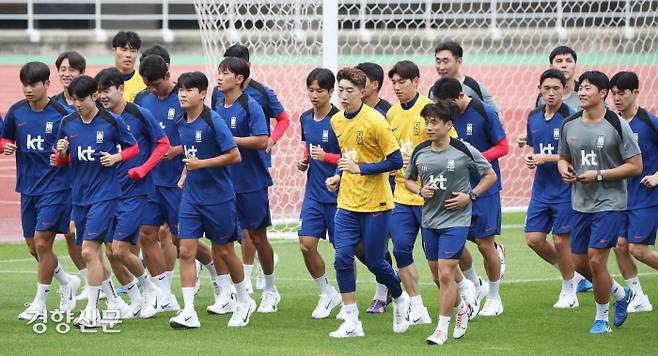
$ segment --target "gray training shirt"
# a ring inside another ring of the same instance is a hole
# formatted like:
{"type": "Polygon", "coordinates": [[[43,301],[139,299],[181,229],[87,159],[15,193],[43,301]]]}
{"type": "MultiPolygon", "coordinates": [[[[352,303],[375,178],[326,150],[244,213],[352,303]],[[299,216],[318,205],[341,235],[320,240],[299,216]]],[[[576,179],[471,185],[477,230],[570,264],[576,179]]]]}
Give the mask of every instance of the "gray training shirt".
{"type": "MultiPolygon", "coordinates": [[[[615,168],[623,164],[625,160],[640,154],[640,148],[628,123],[611,110],[607,110],[603,119],[591,126],[583,121],[581,111],[564,120],[560,134],[559,155],[570,159],[577,176],[588,170],[603,170],[615,168]]],[[[627,209],[627,190],[626,179],[617,181],[607,181],[584,184],[574,181],[572,191],[572,205],[574,210],[584,213],[590,213],[606,211],[622,211],[627,209]]]]}
{"type": "Polygon", "coordinates": [[[475,169],[478,173],[483,174],[492,168],[489,162],[482,156],[480,152],[468,143],[451,137],[450,143],[444,150],[438,151],[431,147],[431,141],[426,141],[418,145],[412,154],[405,174],[406,178],[416,180],[420,174],[422,187],[432,181],[437,189],[432,198],[426,200],[422,208],[422,224],[423,228],[440,229],[454,227],[466,227],[471,225],[472,208],[470,203],[461,210],[449,211],[445,209],[445,200],[452,198],[452,192],[462,192],[467,193],[471,192],[470,177],[470,171],[475,169]]]}

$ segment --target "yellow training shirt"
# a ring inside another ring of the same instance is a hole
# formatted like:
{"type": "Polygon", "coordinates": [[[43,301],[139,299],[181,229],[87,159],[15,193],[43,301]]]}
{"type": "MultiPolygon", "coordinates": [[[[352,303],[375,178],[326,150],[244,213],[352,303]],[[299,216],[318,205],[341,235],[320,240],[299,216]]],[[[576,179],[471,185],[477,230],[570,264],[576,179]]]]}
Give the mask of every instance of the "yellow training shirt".
{"type": "Polygon", "coordinates": [[[133,102],[136,95],[140,92],[146,88],[142,78],[139,73],[135,70],[131,78],[124,81],[124,92],[123,96],[125,100],[129,102],[133,102]]]}

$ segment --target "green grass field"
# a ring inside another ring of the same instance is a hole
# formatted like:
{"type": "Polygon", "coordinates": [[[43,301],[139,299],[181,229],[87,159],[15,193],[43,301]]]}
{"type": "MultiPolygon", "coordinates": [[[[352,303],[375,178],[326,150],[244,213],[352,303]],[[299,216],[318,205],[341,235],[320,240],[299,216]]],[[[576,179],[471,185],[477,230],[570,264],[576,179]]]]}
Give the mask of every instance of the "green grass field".
{"type": "MultiPolygon", "coordinates": [[[[538,258],[525,244],[522,230],[523,214],[505,214],[502,241],[507,249],[507,271],[500,288],[506,312],[496,318],[478,318],[469,324],[468,334],[461,340],[451,340],[442,347],[430,347],[423,341],[433,330],[436,324],[411,327],[407,333],[395,336],[392,331],[392,308],[381,316],[364,313],[374,291],[373,277],[359,264],[358,303],[366,337],[344,340],[329,339],[328,334],[340,324],[336,319],[314,320],[309,316],[317,301],[317,289],[304,267],[296,240],[277,240],[272,242],[280,258],[277,274],[277,284],[282,296],[277,314],[254,314],[248,327],[231,331],[225,326],[230,316],[209,316],[204,308],[212,302],[212,290],[207,272],[202,273],[202,288],[195,302],[202,326],[197,330],[173,330],[168,325],[169,312],[148,320],[129,320],[116,327],[118,334],[82,334],[75,328],[65,335],[57,334],[51,321],[47,333],[37,335],[24,323],[15,317],[33,297],[37,267],[22,244],[0,244],[0,326],[0,355],[32,354],[166,354],[187,353],[234,354],[301,354],[306,355],[327,354],[378,355],[395,353],[400,355],[427,354],[445,351],[454,354],[611,354],[643,355],[656,353],[655,337],[658,325],[658,312],[631,314],[624,325],[606,336],[591,336],[587,332],[594,318],[594,304],[591,293],[579,294],[580,308],[573,310],[556,310],[552,308],[560,289],[559,277],[556,271],[538,258]]],[[[437,289],[433,284],[420,247],[417,243],[416,260],[420,273],[424,302],[436,320],[437,289]]],[[[658,274],[644,266],[639,266],[644,289],[658,304],[658,274]]],[[[328,275],[333,276],[333,250],[329,244],[321,243],[321,250],[327,264],[328,275]]],[[[66,270],[72,272],[73,266],[66,256],[64,242],[58,241],[56,249],[66,270]]],[[[57,293],[50,293],[49,308],[55,308],[58,302],[57,293]]],[[[175,290],[181,303],[180,288],[176,277],[175,290]]],[[[483,272],[480,258],[475,265],[483,272]]],[[[619,271],[612,262],[611,271],[619,271]]],[[[253,296],[259,302],[259,292],[253,296]]],[[[84,307],[84,301],[77,309],[84,307]]]]}

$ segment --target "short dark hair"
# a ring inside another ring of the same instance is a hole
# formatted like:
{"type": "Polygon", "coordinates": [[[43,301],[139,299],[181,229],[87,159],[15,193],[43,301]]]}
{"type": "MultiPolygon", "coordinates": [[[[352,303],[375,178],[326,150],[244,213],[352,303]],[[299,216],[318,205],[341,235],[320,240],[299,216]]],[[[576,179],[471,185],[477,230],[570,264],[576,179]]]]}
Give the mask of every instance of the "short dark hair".
{"type": "Polygon", "coordinates": [[[159,55],[151,54],[147,55],[140,60],[139,71],[140,76],[148,82],[152,82],[160,79],[164,79],[168,71],[167,63],[165,59],[159,55]]]}
{"type": "Polygon", "coordinates": [[[170,65],[170,55],[168,51],[162,46],[158,44],[156,44],[142,51],[142,54],[140,58],[140,62],[146,57],[150,55],[157,55],[163,58],[166,63],[170,65]]]}
{"type": "Polygon", "coordinates": [[[98,89],[103,90],[108,89],[113,86],[118,88],[119,86],[124,84],[123,74],[115,67],[109,67],[111,68],[106,68],[97,73],[94,79],[96,80],[98,89]]]}
{"type": "Polygon", "coordinates": [[[75,98],[82,99],[92,95],[93,93],[97,92],[97,83],[95,79],[87,75],[82,75],[72,80],[72,81],[67,89],[69,94],[70,95],[75,98]]]}
{"type": "Polygon", "coordinates": [[[412,80],[420,77],[420,71],[417,65],[413,62],[409,60],[398,61],[388,72],[388,76],[391,80],[395,74],[398,74],[401,79],[407,79],[412,80]]]}
{"type": "Polygon", "coordinates": [[[322,89],[329,90],[333,90],[335,85],[335,77],[332,71],[328,69],[324,68],[314,68],[308,75],[306,79],[306,86],[309,87],[312,85],[313,81],[317,81],[318,86],[322,89]]]}
{"type": "Polygon", "coordinates": [[[457,104],[452,100],[439,100],[433,103],[426,104],[420,112],[420,116],[425,119],[434,118],[441,120],[445,123],[449,122],[453,122],[456,117],[460,114],[460,110],[457,104]]]}
{"type": "Polygon", "coordinates": [[[622,71],[615,74],[610,80],[609,88],[617,87],[621,91],[629,90],[631,91],[639,89],[639,79],[636,73],[631,71],[622,71]]]}
{"type": "Polygon", "coordinates": [[[61,53],[58,57],[55,62],[56,68],[59,70],[62,63],[64,59],[68,59],[70,67],[74,68],[80,71],[80,73],[84,73],[86,69],[86,61],[84,57],[79,53],[75,51],[68,51],[61,53]]]}
{"type": "Polygon", "coordinates": [[[339,82],[342,80],[348,80],[360,89],[364,89],[366,84],[367,76],[365,72],[355,67],[346,67],[338,71],[337,76],[337,81],[339,82]]]}
{"type": "Polygon", "coordinates": [[[122,48],[127,46],[130,48],[139,50],[141,47],[141,39],[139,35],[135,32],[131,31],[120,31],[113,37],[112,44],[112,48],[122,48]]]}
{"type": "Polygon", "coordinates": [[[455,58],[463,58],[463,49],[460,44],[454,41],[450,40],[439,43],[435,48],[434,54],[436,55],[438,52],[446,50],[450,51],[455,58]]]}
{"type": "Polygon", "coordinates": [[[367,78],[373,81],[378,81],[378,86],[377,91],[379,91],[383,85],[384,77],[384,72],[383,68],[379,65],[375,63],[369,62],[364,62],[357,65],[356,68],[362,71],[366,74],[367,78]]]}
{"type": "Polygon", "coordinates": [[[555,48],[550,52],[549,57],[549,64],[552,64],[555,57],[559,55],[563,55],[568,54],[572,56],[574,60],[574,62],[577,62],[577,55],[575,51],[571,48],[567,46],[562,45],[555,48]]]}
{"type": "Polygon", "coordinates": [[[178,77],[177,84],[182,88],[187,89],[191,89],[196,88],[200,91],[207,91],[209,83],[208,79],[204,73],[197,71],[192,72],[187,72],[182,74],[178,77]]]}
{"type": "Polygon", "coordinates": [[[563,87],[567,84],[566,78],[562,72],[556,69],[547,69],[541,74],[539,83],[540,87],[544,81],[549,78],[551,78],[558,79],[561,83],[563,87]]]}
{"type": "Polygon", "coordinates": [[[459,94],[464,91],[461,84],[456,78],[444,76],[435,82],[435,83],[432,87],[432,96],[440,100],[451,99],[457,99],[459,96],[459,94]]]}
{"type": "Polygon", "coordinates": [[[250,55],[249,50],[246,46],[239,44],[234,44],[226,49],[224,53],[224,57],[235,57],[240,58],[248,62],[250,61],[250,55]]]}
{"type": "Polygon", "coordinates": [[[581,74],[578,80],[582,87],[583,81],[587,81],[596,87],[599,91],[604,90],[608,91],[610,87],[610,82],[606,74],[602,72],[596,70],[588,71],[581,74]]]}
{"type": "Polygon", "coordinates": [[[23,65],[20,70],[20,80],[23,85],[27,85],[32,84],[39,82],[45,82],[49,80],[50,72],[48,65],[42,62],[35,61],[33,62],[29,62],[23,65]]]}
{"type": "Polygon", "coordinates": [[[236,75],[242,75],[245,81],[250,75],[250,69],[249,65],[247,61],[241,58],[237,57],[230,57],[230,56],[223,59],[220,63],[218,67],[219,71],[227,70],[232,73],[236,75]]]}

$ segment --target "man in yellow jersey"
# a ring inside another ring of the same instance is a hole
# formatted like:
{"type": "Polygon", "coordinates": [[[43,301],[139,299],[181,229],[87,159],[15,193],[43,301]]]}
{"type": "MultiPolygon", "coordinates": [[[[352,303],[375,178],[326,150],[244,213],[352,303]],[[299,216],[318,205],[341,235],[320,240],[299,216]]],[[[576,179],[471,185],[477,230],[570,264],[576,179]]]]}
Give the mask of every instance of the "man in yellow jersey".
{"type": "Polygon", "coordinates": [[[135,69],[136,61],[138,56],[138,52],[141,46],[141,39],[137,33],[130,31],[119,31],[114,37],[112,41],[112,52],[115,62],[115,67],[123,74],[124,84],[124,98],[126,101],[133,102],[136,95],[146,87],[139,73],[135,69]]]}
{"type": "Polygon", "coordinates": [[[364,336],[362,325],[358,318],[358,310],[356,305],[354,263],[355,251],[360,244],[363,248],[367,267],[375,275],[378,282],[386,285],[394,299],[394,308],[393,331],[399,333],[406,331],[409,326],[409,295],[401,289],[400,282],[391,265],[385,260],[386,246],[386,235],[391,211],[394,206],[392,193],[388,185],[388,172],[402,168],[402,158],[399,147],[387,122],[376,110],[362,103],[366,79],[365,72],[355,68],[344,68],[337,73],[338,95],[343,110],[331,117],[331,125],[336,135],[342,155],[338,162],[337,174],[327,179],[326,184],[329,191],[335,191],[340,186],[337,202],[338,209],[335,218],[335,260],[334,265],[344,307],[345,320],[338,329],[330,333],[331,337],[340,338],[364,336]]]}

